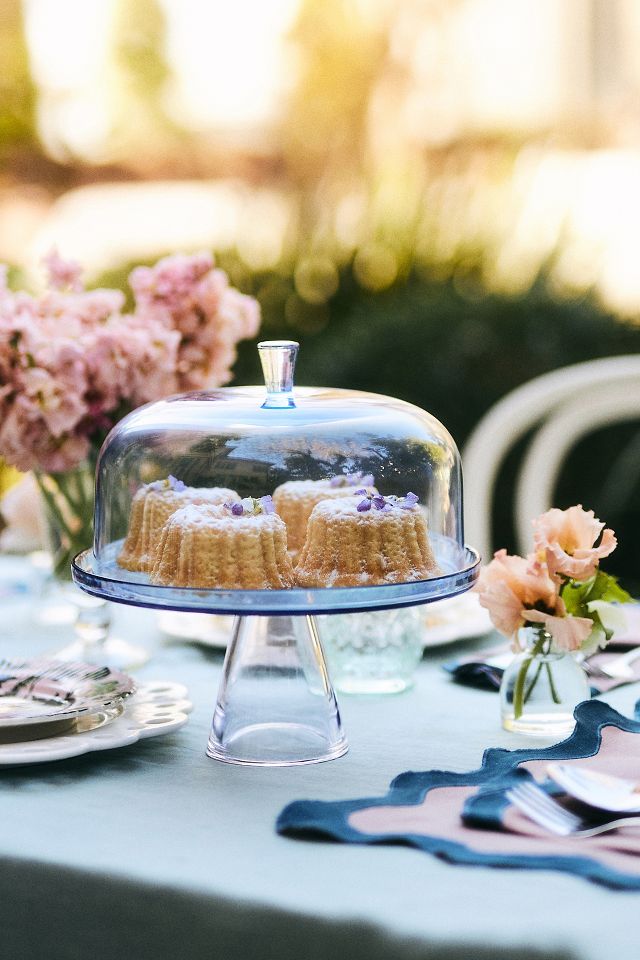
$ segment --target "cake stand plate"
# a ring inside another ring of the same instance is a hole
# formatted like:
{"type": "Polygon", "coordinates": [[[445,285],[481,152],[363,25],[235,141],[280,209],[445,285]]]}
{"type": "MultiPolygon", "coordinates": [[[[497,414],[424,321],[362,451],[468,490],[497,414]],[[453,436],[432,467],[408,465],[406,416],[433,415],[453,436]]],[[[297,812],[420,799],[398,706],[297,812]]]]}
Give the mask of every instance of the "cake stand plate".
{"type": "Polygon", "coordinates": [[[441,575],[427,580],[378,586],[322,588],[297,588],[282,590],[204,590],[163,586],[151,584],[148,575],[129,572],[118,565],[116,559],[121,549],[122,541],[111,543],[98,560],[90,549],[75,557],[72,568],[73,580],[86,592],[104,599],[139,606],[182,611],[248,616],[306,616],[314,614],[361,612],[422,604],[454,596],[469,590],[478,576],[480,560],[476,551],[469,547],[461,548],[456,542],[444,537],[433,536],[431,542],[441,575]]]}
{"type": "Polygon", "coordinates": [[[86,592],[105,599],[140,606],[181,611],[236,615],[232,637],[227,650],[207,748],[208,757],[230,763],[264,766],[285,766],[314,763],[338,758],[347,752],[347,742],[342,729],[339,710],[327,669],[314,614],[333,614],[385,609],[428,603],[468,591],[478,576],[480,560],[476,552],[444,537],[433,537],[432,546],[442,575],[423,581],[367,587],[272,590],[200,590],[193,588],[176,588],[151,584],[147,575],[127,572],[115,562],[122,542],[113,543],[97,558],[89,549],[76,557],[72,569],[74,581],[86,592]]]}

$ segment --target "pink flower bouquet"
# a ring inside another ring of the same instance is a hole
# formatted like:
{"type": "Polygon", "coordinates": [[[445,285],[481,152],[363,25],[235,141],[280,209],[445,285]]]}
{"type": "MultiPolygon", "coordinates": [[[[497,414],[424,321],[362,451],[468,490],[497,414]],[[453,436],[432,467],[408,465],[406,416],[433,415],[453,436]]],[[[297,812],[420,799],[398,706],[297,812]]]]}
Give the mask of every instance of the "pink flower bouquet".
{"type": "Polygon", "coordinates": [[[524,650],[520,629],[526,626],[534,628],[535,641],[528,657],[523,660],[514,693],[514,717],[518,719],[533,688],[533,682],[526,688],[526,676],[534,655],[552,652],[580,652],[584,657],[607,644],[614,630],[624,625],[624,619],[617,605],[632,599],[615,578],[599,568],[600,560],[610,555],[617,545],[615,534],[589,512],[578,505],[565,510],[551,509],[534,520],[534,549],[527,557],[511,556],[504,550],[498,551],[491,562],[482,570],[476,587],[481,605],[487,609],[496,629],[511,639],[515,651],[524,650]]]}
{"type": "Polygon", "coordinates": [[[85,540],[91,523],[92,469],[103,439],[117,420],[137,406],[177,392],[218,386],[230,380],[237,341],[256,335],[261,320],[258,302],[230,287],[226,273],[215,268],[210,254],[176,255],[165,258],[152,267],[137,267],[130,276],[135,305],[131,313],[124,312],[124,296],[120,291],[107,289],[84,290],[79,266],[52,253],[47,259],[49,284],[42,296],[8,290],[5,271],[0,266],[0,456],[22,471],[34,471],[50,513],[55,513],[66,541],[85,540]],[[73,475],[83,464],[90,467],[88,483],[73,475]]]}
{"type": "Polygon", "coordinates": [[[229,380],[237,341],[256,335],[260,317],[258,302],[230,287],[225,273],[215,268],[209,254],[167,257],[152,267],[137,267],[130,276],[136,306],[132,313],[123,313],[124,296],[117,290],[83,290],[79,265],[63,261],[54,253],[47,259],[50,286],[42,296],[10,291],[0,275],[0,455],[19,469],[61,474],[76,466],[96,452],[106,432],[128,411],[143,403],[181,391],[221,385],[229,380]]]}

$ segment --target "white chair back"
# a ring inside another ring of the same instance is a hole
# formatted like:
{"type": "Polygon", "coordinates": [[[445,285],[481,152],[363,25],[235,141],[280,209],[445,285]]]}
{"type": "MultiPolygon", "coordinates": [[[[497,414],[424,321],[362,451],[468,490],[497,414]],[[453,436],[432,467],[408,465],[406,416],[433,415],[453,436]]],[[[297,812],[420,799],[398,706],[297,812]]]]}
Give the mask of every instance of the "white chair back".
{"type": "Polygon", "coordinates": [[[479,550],[486,562],[493,555],[492,514],[494,486],[505,457],[516,442],[533,427],[538,427],[520,465],[514,499],[514,518],[519,551],[526,553],[530,548],[532,518],[552,506],[554,490],[565,458],[578,441],[591,431],[615,422],[640,418],[640,356],[621,356],[590,361],[562,368],[534,379],[511,392],[491,408],[474,429],[462,452],[464,480],[465,532],[467,542],[479,550]]]}

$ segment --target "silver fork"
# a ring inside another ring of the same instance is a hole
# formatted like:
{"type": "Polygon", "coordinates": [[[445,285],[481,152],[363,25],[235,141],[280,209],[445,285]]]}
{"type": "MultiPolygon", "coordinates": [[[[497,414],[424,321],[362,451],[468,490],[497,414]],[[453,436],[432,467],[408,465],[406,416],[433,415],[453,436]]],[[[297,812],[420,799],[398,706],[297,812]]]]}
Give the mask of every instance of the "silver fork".
{"type": "Polygon", "coordinates": [[[630,826],[640,826],[640,817],[628,817],[618,818],[593,826],[589,826],[589,821],[583,819],[567,810],[550,797],[544,790],[532,783],[521,783],[507,791],[506,796],[515,806],[531,820],[555,835],[577,838],[589,837],[630,826]]]}

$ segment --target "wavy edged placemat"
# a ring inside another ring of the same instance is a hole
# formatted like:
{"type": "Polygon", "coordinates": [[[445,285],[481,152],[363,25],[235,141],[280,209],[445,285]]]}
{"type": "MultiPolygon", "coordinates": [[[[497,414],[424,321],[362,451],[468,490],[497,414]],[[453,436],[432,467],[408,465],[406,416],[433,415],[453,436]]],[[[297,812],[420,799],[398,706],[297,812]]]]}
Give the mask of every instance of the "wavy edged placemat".
{"type": "Polygon", "coordinates": [[[277,831],[285,836],[322,838],[357,844],[399,844],[418,848],[453,864],[532,869],[557,870],[572,873],[615,889],[640,889],[640,830],[631,828],[587,839],[552,836],[523,816],[506,798],[508,788],[523,778],[546,782],[546,763],[553,760],[575,761],[601,771],[637,779],[640,765],[640,720],[626,717],[600,701],[585,701],[576,707],[576,728],[569,738],[550,747],[513,750],[491,748],[486,751],[480,769],[464,773],[439,770],[403,773],[394,779],[386,796],[333,802],[302,800],[289,804],[278,817],[277,831]]]}

